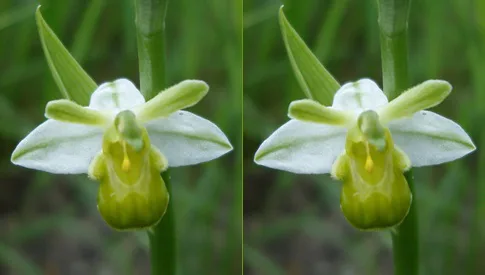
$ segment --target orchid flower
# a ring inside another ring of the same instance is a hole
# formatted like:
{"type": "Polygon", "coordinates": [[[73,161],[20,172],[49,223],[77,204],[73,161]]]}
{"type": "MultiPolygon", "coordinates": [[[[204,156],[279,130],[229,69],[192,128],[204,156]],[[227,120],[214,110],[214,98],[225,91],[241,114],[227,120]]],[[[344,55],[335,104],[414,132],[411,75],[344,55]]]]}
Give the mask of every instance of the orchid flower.
{"type": "Polygon", "coordinates": [[[376,83],[368,79],[362,79],[356,82],[344,84],[334,95],[332,107],[327,107],[309,99],[293,101],[289,107],[290,120],[278,129],[262,143],[255,155],[255,162],[268,167],[300,174],[323,174],[330,173],[334,178],[343,182],[341,197],[341,208],[348,221],[357,228],[364,230],[384,229],[396,226],[406,217],[413,199],[404,174],[411,166],[417,167],[440,164],[460,158],[475,150],[473,142],[464,130],[456,123],[431,111],[422,111],[440,104],[448,95],[452,88],[448,82],[439,80],[429,80],[406,91],[390,102],[376,83]]]}
{"type": "Polygon", "coordinates": [[[145,228],[155,225],[163,216],[169,200],[169,196],[160,173],[170,167],[190,165],[208,161],[218,157],[232,150],[232,146],[222,131],[210,121],[182,109],[192,106],[201,100],[208,92],[208,84],[197,80],[186,80],[165,90],[147,102],[133,83],[125,79],[120,79],[113,82],[100,85],[91,95],[89,106],[84,107],[65,99],[52,101],[47,104],[45,116],[49,119],[37,127],[20,142],[14,151],[11,159],[14,164],[55,174],[79,174],[86,173],[93,179],[100,181],[98,197],[98,209],[108,224],[118,230],[145,228]]]}

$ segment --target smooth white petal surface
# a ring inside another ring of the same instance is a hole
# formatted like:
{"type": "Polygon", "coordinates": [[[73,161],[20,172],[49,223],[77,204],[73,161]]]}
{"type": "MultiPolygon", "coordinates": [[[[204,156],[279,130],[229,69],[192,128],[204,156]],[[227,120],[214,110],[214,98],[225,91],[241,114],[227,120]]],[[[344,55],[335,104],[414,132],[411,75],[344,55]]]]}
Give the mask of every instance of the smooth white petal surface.
{"type": "Polygon", "coordinates": [[[185,111],[178,111],[165,118],[161,118],[150,121],[146,125],[152,145],[156,146],[167,159],[169,167],[173,167],[191,165],[212,160],[232,150],[232,146],[225,135],[216,125],[209,121],[192,113],[185,111]]]}
{"type": "Polygon", "coordinates": [[[89,107],[94,109],[101,110],[111,110],[117,112],[124,110],[131,109],[146,102],[143,96],[135,86],[132,82],[126,79],[119,79],[113,82],[104,83],[97,88],[91,96],[89,107]]]}
{"type": "Polygon", "coordinates": [[[475,150],[475,146],[466,132],[455,122],[437,114],[429,111],[420,111],[413,115],[412,117],[393,121],[388,124],[395,144],[407,154],[411,161],[411,165],[415,167],[439,164],[457,159],[475,150]]]}
{"type": "Polygon", "coordinates": [[[322,174],[330,172],[334,161],[343,152],[347,130],[342,127],[326,125],[295,120],[290,120],[278,129],[262,143],[255,155],[254,161],[258,164],[272,168],[278,169],[300,174],[322,174]]]}
{"type": "Polygon", "coordinates": [[[379,87],[375,82],[369,79],[361,79],[356,82],[352,82],[344,84],[335,94],[332,107],[342,110],[349,110],[353,111],[358,114],[363,111],[371,109],[373,110],[388,103],[388,99],[379,87]]]}
{"type": "Polygon", "coordinates": [[[25,138],[20,142],[12,154],[12,162],[17,165],[23,166],[29,168],[57,174],[70,174],[87,173],[89,165],[92,159],[101,149],[103,131],[102,128],[77,124],[66,123],[53,120],[47,120],[36,128],[25,138]]]}

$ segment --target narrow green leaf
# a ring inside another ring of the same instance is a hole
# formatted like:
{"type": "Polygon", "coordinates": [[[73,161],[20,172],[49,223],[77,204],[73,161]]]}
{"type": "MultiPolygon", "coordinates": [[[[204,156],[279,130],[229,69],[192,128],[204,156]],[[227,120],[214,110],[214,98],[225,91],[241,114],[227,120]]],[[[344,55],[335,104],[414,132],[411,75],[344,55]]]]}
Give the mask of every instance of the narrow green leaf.
{"type": "Polygon", "coordinates": [[[283,38],[291,64],[298,81],[306,96],[309,98],[317,101],[324,105],[328,106],[332,104],[333,95],[341,87],[335,79],[325,68],[311,51],[285,17],[282,6],[279,12],[279,20],[283,38]]]}
{"type": "Polygon", "coordinates": [[[96,84],[92,79],[82,68],[65,47],[45,21],[42,16],[39,5],[36,12],[36,20],[43,49],[50,69],[55,81],[64,97],[74,101],[79,104],[85,106],[89,104],[90,96],[98,86],[96,84]]]}

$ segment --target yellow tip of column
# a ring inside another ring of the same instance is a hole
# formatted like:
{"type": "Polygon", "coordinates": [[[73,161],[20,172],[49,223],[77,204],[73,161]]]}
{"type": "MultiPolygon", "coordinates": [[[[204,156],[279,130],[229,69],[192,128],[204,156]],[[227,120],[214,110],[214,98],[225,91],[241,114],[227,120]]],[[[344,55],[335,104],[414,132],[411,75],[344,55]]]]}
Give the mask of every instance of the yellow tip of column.
{"type": "Polygon", "coordinates": [[[369,154],[366,159],[365,166],[366,171],[370,173],[372,172],[374,164],[372,159],[369,154]]]}
{"type": "Polygon", "coordinates": [[[123,160],[122,165],[122,169],[124,172],[128,172],[130,170],[131,164],[128,158],[126,156],[123,160]]]}

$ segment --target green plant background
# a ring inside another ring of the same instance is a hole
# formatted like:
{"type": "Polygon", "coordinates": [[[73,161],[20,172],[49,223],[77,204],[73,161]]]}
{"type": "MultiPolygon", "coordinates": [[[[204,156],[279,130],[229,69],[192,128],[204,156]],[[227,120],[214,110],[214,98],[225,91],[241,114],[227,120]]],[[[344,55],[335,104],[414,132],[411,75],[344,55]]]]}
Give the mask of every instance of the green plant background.
{"type": "MultiPolygon", "coordinates": [[[[145,233],[118,233],[107,227],[96,209],[97,183],[88,180],[86,176],[58,176],[14,166],[9,161],[11,152],[22,137],[44,120],[44,108],[47,101],[62,97],[50,74],[42,50],[35,23],[34,14],[38,1],[28,0],[1,0],[0,5],[0,139],[1,144],[0,173],[0,274],[149,274],[148,240],[145,233]]],[[[227,135],[235,147],[234,151],[217,160],[193,167],[171,169],[173,191],[171,200],[175,207],[179,274],[237,274],[241,271],[242,213],[242,137],[242,100],[242,2],[217,0],[200,1],[178,0],[170,2],[167,17],[167,55],[168,83],[173,84],[184,79],[203,79],[210,85],[211,90],[201,103],[189,110],[215,122],[227,135]]],[[[125,76],[138,84],[138,68],[134,19],[133,0],[95,0],[83,1],[41,0],[44,18],[89,74],[99,83],[125,76]]]]}
{"type": "MultiPolygon", "coordinates": [[[[390,233],[363,233],[354,229],[346,222],[339,208],[340,184],[326,175],[310,176],[296,175],[259,166],[253,163],[253,156],[260,143],[288,119],[286,114],[289,102],[305,97],[294,77],[285,51],[278,24],[277,15],[281,0],[244,0],[244,261],[247,274],[275,275],[280,274],[392,274],[392,261],[390,233]]],[[[412,2],[409,27],[410,75],[413,85],[428,79],[446,79],[455,87],[446,101],[434,110],[460,123],[468,132],[478,147],[485,146],[485,134],[483,126],[485,95],[485,0],[453,1],[425,0],[412,2]]],[[[452,163],[429,168],[415,169],[416,194],[415,199],[418,203],[421,274],[485,274],[485,169],[485,152],[479,149],[471,155],[452,163]]],[[[379,37],[376,1],[340,0],[285,0],[285,12],[290,22],[333,75],[342,83],[369,76],[382,85],[379,37]]]]}

